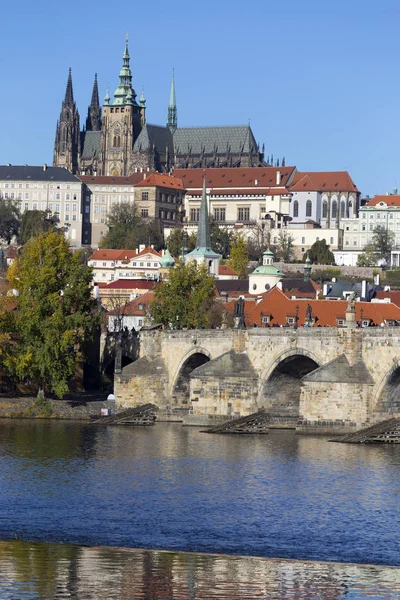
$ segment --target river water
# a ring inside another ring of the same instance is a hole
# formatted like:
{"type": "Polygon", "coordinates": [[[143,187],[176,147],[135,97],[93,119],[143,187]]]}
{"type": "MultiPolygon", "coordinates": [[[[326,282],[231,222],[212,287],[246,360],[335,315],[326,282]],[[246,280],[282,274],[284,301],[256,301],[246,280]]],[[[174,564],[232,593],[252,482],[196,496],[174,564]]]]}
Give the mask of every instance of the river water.
{"type": "Polygon", "coordinates": [[[400,446],[360,446],[329,443],[325,437],[298,436],[292,431],[274,431],[264,436],[207,435],[194,428],[184,428],[177,424],[160,423],[151,428],[118,427],[98,428],[83,423],[0,420],[0,540],[0,599],[30,600],[38,598],[159,598],[224,599],[289,598],[400,598],[400,568],[400,554],[399,514],[400,504],[400,446]],[[55,587],[40,593],[41,579],[52,581],[55,587]],[[90,592],[91,580],[105,583],[99,592],[90,592]],[[109,546],[151,550],[115,550],[92,546],[109,546]],[[243,556],[212,556],[208,553],[243,556]],[[242,555],[262,557],[270,559],[246,558],[242,555]],[[386,567],[360,565],[369,563],[386,567]]]}

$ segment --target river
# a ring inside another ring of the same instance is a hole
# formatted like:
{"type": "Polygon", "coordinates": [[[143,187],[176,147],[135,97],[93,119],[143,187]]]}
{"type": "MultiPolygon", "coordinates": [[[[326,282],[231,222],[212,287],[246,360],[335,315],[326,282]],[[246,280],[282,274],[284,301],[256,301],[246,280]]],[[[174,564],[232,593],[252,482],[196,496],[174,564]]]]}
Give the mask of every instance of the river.
{"type": "MultiPolygon", "coordinates": [[[[101,562],[100,553],[124,577],[124,565],[133,561],[141,573],[156,565],[172,562],[178,564],[182,578],[197,579],[190,569],[201,575],[200,588],[220,576],[238,592],[240,565],[243,560],[243,573],[255,573],[242,582],[261,586],[245,595],[219,595],[155,595],[148,598],[342,598],[336,592],[331,595],[283,595],[261,595],[266,584],[265,573],[272,568],[276,585],[305,587],[309,578],[315,583],[332,579],[347,598],[400,598],[400,591],[394,592],[395,583],[389,583],[387,597],[382,582],[400,581],[400,569],[325,564],[320,561],[400,566],[400,536],[398,530],[400,499],[400,446],[360,446],[329,443],[325,437],[298,436],[292,431],[274,431],[264,436],[207,435],[194,428],[184,428],[177,424],[160,423],[150,428],[116,427],[100,428],[77,422],[25,421],[1,420],[0,425],[0,508],[0,557],[24,556],[30,566],[34,563],[28,556],[46,554],[58,565],[79,564],[84,555],[101,562]],[[380,595],[350,595],[347,577],[351,577],[353,594],[364,584],[380,591],[380,595]],[[76,547],[71,545],[108,546],[150,550],[125,551],[76,547]],[[226,558],[194,554],[198,552],[242,556],[226,558]],[[24,541],[55,543],[56,553],[49,544],[24,544],[24,541]],[[62,551],[76,554],[77,559],[63,558],[62,551]],[[271,559],[243,558],[244,555],[271,559]]],[[[15,598],[26,600],[33,598],[88,598],[93,596],[32,596],[19,594],[15,598]]],[[[20,579],[18,567],[7,567],[11,583],[20,579]]],[[[106,598],[147,598],[147,595],[127,596],[110,596],[106,598]]]]}

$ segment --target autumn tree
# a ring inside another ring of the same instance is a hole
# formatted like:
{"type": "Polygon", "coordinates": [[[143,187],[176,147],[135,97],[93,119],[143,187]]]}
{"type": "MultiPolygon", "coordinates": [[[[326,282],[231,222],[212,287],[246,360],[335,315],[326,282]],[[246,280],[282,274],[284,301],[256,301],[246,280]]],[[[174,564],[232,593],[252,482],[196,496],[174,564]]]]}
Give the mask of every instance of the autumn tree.
{"type": "Polygon", "coordinates": [[[13,238],[18,236],[20,225],[20,213],[17,204],[14,200],[7,198],[0,198],[0,239],[4,240],[9,246],[13,238]]]}
{"type": "Polygon", "coordinates": [[[135,204],[125,202],[121,204],[117,204],[113,206],[108,216],[107,223],[109,229],[105,236],[100,240],[99,247],[111,249],[136,249],[140,244],[153,245],[157,248],[161,248],[163,244],[163,233],[158,222],[153,219],[143,218],[139,213],[135,204]]]}
{"type": "Polygon", "coordinates": [[[9,336],[11,340],[3,357],[3,364],[10,376],[19,381],[30,380],[43,390],[54,392],[58,397],[62,397],[68,390],[68,380],[73,376],[76,365],[84,359],[85,344],[94,334],[99,321],[96,301],[92,299],[90,289],[93,271],[82,263],[78,252],[72,253],[65,238],[61,233],[50,232],[41,234],[26,244],[18,257],[9,268],[7,277],[17,296],[14,311],[0,310],[0,334],[9,336]]]}
{"type": "Polygon", "coordinates": [[[247,244],[242,235],[238,235],[234,241],[231,247],[229,260],[228,262],[229,266],[233,269],[239,274],[239,278],[244,278],[247,274],[248,263],[249,259],[248,255],[247,244]]]}
{"type": "Polygon", "coordinates": [[[208,274],[205,264],[198,267],[195,261],[191,261],[186,264],[179,262],[170,271],[168,280],[164,281],[155,289],[153,302],[151,308],[152,319],[154,323],[160,323],[169,328],[186,328],[191,329],[209,326],[209,312],[214,300],[215,292],[215,285],[214,278],[208,274]]]}

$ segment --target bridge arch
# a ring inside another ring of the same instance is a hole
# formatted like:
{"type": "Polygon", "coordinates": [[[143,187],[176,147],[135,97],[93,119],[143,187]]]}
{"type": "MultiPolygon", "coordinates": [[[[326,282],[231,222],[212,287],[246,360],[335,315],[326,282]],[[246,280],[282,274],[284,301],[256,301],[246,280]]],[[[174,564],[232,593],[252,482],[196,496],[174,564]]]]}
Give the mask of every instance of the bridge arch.
{"type": "Polygon", "coordinates": [[[257,402],[257,406],[263,406],[270,413],[280,417],[288,417],[296,419],[299,413],[299,409],[301,386],[300,382],[302,377],[316,369],[320,366],[320,358],[307,349],[299,348],[295,347],[285,351],[278,355],[265,369],[261,374],[257,402]]]}
{"type": "Polygon", "coordinates": [[[374,387],[372,394],[372,405],[370,408],[370,413],[378,412],[393,412],[400,413],[400,358],[394,355],[393,362],[389,369],[385,371],[374,387]],[[397,397],[399,397],[399,401],[396,402],[397,397]]]}
{"type": "Polygon", "coordinates": [[[181,359],[178,367],[175,372],[170,385],[170,396],[173,404],[188,404],[189,396],[190,373],[196,368],[208,362],[212,359],[211,353],[207,349],[198,346],[194,346],[185,353],[181,359]]]}

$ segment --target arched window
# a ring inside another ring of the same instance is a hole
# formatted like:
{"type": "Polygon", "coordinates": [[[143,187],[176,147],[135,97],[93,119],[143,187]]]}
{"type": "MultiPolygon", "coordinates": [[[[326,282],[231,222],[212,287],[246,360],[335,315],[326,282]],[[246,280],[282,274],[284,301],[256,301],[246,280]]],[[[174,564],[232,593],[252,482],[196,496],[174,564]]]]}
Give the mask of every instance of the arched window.
{"type": "Polygon", "coordinates": [[[336,219],[337,215],[337,202],[335,199],[332,203],[331,210],[332,219],[336,219]]]}
{"type": "Polygon", "coordinates": [[[341,202],[340,214],[341,218],[345,218],[345,203],[346,202],[342,201],[341,202]]]}
{"type": "Polygon", "coordinates": [[[113,140],[113,147],[120,147],[120,135],[114,135],[113,140]]]}
{"type": "Polygon", "coordinates": [[[297,200],[295,200],[293,206],[293,215],[294,217],[298,217],[299,211],[299,205],[297,200]]]}
{"type": "Polygon", "coordinates": [[[312,204],[311,200],[307,200],[306,205],[306,217],[311,217],[312,215],[312,204]]]}
{"type": "Polygon", "coordinates": [[[322,207],[322,218],[325,219],[327,218],[328,212],[328,205],[327,201],[324,201],[322,207]]]}
{"type": "Polygon", "coordinates": [[[334,238],[332,236],[330,239],[330,243],[332,246],[334,242],[334,238]]]}
{"type": "Polygon", "coordinates": [[[305,244],[305,237],[302,237],[302,244],[305,244]]]}

